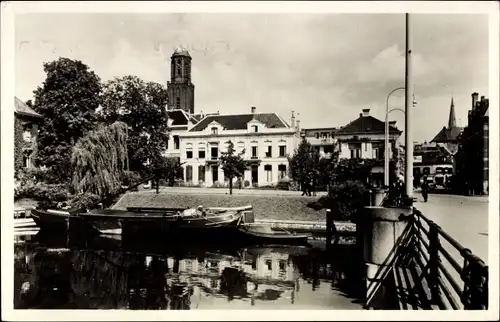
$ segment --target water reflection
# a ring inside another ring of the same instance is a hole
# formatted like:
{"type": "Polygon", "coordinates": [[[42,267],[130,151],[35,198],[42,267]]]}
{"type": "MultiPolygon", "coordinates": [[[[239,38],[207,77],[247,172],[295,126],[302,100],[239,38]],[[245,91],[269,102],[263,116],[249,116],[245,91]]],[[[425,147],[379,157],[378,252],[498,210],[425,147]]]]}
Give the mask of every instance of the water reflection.
{"type": "Polygon", "coordinates": [[[217,303],[208,307],[216,309],[222,304],[217,299],[241,308],[254,306],[258,308],[266,302],[280,303],[280,308],[286,309],[294,305],[304,290],[304,285],[310,285],[310,291],[317,292],[320,298],[340,296],[355,297],[350,290],[359,280],[353,273],[353,260],[349,254],[350,249],[338,249],[336,253],[326,256],[324,251],[303,247],[288,247],[228,249],[200,249],[200,247],[189,249],[143,246],[136,245],[132,251],[123,245],[118,238],[100,238],[83,248],[68,244],[63,238],[57,241],[40,238],[15,243],[15,308],[60,309],[191,310],[208,303],[217,303]],[[324,283],[332,287],[319,287],[324,283]]]}

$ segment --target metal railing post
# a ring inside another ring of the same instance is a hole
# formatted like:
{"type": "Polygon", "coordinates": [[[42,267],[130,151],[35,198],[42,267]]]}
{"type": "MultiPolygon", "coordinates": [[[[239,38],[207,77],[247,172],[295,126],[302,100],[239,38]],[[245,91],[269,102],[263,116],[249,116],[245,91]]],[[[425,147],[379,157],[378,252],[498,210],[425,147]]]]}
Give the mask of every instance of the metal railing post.
{"type": "Polygon", "coordinates": [[[429,285],[431,293],[431,300],[434,304],[439,302],[439,260],[440,262],[439,255],[440,242],[439,239],[439,226],[435,223],[431,221],[429,224],[429,276],[429,285]]]}
{"type": "Polygon", "coordinates": [[[481,310],[488,309],[488,267],[480,264],[483,263],[473,255],[469,249],[465,249],[461,252],[464,259],[464,266],[462,274],[462,279],[464,282],[464,288],[462,296],[462,301],[465,310],[481,310]]]}

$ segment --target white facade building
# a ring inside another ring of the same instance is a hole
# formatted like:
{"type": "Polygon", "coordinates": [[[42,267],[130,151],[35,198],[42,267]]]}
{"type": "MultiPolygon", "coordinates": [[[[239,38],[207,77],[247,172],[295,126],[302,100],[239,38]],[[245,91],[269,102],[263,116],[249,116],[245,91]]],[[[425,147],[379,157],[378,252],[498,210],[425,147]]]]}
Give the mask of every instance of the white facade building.
{"type": "Polygon", "coordinates": [[[243,157],[250,164],[242,179],[244,183],[246,180],[250,186],[274,185],[287,177],[288,169],[288,154],[293,153],[299,142],[300,138],[297,127],[291,126],[275,113],[256,113],[253,106],[250,114],[214,115],[208,115],[184,132],[177,132],[180,139],[180,160],[184,168],[184,181],[188,183],[199,184],[203,186],[212,186],[216,184],[227,184],[228,180],[224,175],[220,162],[221,153],[227,151],[229,141],[233,142],[237,154],[245,150],[243,157]]]}

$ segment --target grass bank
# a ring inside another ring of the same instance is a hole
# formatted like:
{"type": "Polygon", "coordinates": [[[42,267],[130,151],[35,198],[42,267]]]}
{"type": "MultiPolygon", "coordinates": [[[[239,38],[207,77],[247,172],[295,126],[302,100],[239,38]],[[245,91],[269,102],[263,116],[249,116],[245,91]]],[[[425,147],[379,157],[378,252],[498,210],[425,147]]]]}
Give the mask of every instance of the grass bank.
{"type": "Polygon", "coordinates": [[[308,203],[315,199],[309,198],[289,196],[239,195],[231,195],[219,194],[165,193],[155,194],[155,193],[139,191],[140,192],[128,192],[115,206],[116,209],[125,209],[128,207],[195,207],[201,205],[208,207],[234,207],[248,205],[252,205],[256,218],[261,219],[295,220],[316,221],[326,221],[325,210],[316,211],[306,206],[308,203]]]}

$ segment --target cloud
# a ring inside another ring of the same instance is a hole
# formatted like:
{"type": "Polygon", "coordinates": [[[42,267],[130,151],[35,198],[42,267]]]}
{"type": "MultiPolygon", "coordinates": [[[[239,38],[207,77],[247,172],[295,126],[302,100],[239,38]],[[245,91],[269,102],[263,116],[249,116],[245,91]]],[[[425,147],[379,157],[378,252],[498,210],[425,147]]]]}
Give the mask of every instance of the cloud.
{"type": "MultiPolygon", "coordinates": [[[[117,76],[136,75],[147,81],[155,81],[165,86],[170,77],[170,57],[174,48],[183,43],[193,56],[192,78],[196,88],[195,109],[207,112],[218,110],[222,113],[246,112],[253,104],[261,111],[276,111],[288,120],[292,110],[299,114],[304,127],[342,125],[356,118],[362,108],[369,107],[374,117],[385,118],[385,96],[394,88],[404,84],[405,57],[404,15],[397,14],[135,14],[40,14],[16,17],[16,94],[23,100],[31,99],[32,91],[44,81],[43,63],[63,56],[80,59],[87,64],[104,80],[117,76]]],[[[413,31],[414,49],[413,64],[415,91],[419,104],[415,114],[416,140],[428,139],[446,123],[451,95],[455,95],[456,115],[465,119],[472,91],[488,96],[488,55],[487,20],[478,15],[414,15],[413,31]],[[430,109],[435,117],[428,118],[430,109]]],[[[403,93],[399,93],[390,100],[391,107],[404,107],[403,93]]],[[[391,114],[401,126],[405,115],[391,114]]]]}

